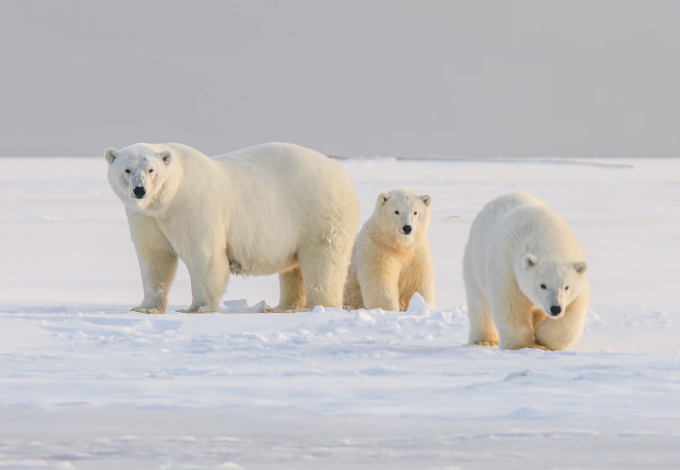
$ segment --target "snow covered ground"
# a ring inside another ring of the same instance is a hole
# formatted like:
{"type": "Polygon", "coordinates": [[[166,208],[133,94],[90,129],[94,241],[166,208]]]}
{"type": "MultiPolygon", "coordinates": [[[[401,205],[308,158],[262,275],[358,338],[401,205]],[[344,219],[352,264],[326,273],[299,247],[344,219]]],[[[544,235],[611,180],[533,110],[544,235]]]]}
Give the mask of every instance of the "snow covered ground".
{"type": "MultiPolygon", "coordinates": [[[[127,311],[142,299],[141,280],[122,205],[108,187],[104,158],[0,158],[0,468],[152,469],[199,468],[248,469],[391,468],[399,469],[512,468],[677,468],[680,455],[680,306],[677,300],[680,263],[680,160],[502,161],[359,159],[341,161],[356,185],[364,221],[369,216],[378,193],[404,186],[433,196],[431,238],[437,281],[437,309],[396,312],[331,310],[291,314],[142,315],[127,311]],[[520,189],[544,199],[571,223],[586,251],[593,294],[588,324],[582,340],[566,352],[514,351],[465,346],[468,327],[461,270],[462,255],[471,221],[488,199],[520,189]]],[[[278,301],[277,278],[232,278],[224,300],[278,301]]],[[[171,305],[179,309],[191,303],[188,274],[181,268],[170,296],[171,305]]]]}

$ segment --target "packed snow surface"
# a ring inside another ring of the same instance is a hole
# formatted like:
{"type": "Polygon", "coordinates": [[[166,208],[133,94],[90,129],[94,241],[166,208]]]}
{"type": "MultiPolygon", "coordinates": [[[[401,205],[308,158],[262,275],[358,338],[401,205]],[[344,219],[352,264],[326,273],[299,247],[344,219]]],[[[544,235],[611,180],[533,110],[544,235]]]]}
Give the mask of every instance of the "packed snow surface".
{"type": "MultiPolygon", "coordinates": [[[[1,158],[0,173],[0,468],[228,468],[232,469],[341,468],[677,468],[680,444],[680,308],[676,299],[680,274],[680,159],[571,161],[543,160],[505,161],[354,159],[340,161],[356,185],[363,221],[369,217],[379,193],[404,186],[433,197],[430,237],[437,280],[437,308],[431,311],[417,295],[405,313],[376,310],[345,311],[318,307],[312,313],[258,314],[258,302],[278,303],[278,278],[230,278],[222,314],[190,315],[171,312],[158,317],[129,312],[143,298],[140,275],[123,208],[108,186],[104,158],[1,158]],[[468,331],[461,263],[470,224],[485,203],[502,194],[521,190],[534,194],[559,211],[572,226],[586,251],[592,292],[591,310],[582,340],[565,352],[511,351],[466,345],[468,331]]],[[[185,308],[191,301],[188,273],[181,268],[170,295],[171,308],[185,308]]]]}

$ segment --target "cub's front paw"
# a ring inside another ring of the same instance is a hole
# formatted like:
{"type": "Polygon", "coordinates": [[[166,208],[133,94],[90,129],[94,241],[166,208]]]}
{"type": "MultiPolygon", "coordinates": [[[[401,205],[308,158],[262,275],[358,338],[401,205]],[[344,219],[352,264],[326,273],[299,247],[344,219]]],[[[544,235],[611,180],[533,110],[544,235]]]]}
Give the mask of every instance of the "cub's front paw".
{"type": "Polygon", "coordinates": [[[480,342],[476,342],[472,343],[473,345],[486,346],[498,346],[498,341],[478,341],[480,342]]]}
{"type": "Polygon", "coordinates": [[[285,313],[289,310],[284,310],[278,307],[270,307],[265,305],[258,308],[258,313],[285,313]]]}
{"type": "Polygon", "coordinates": [[[133,311],[148,314],[162,314],[165,312],[165,308],[155,307],[143,307],[139,306],[141,307],[136,307],[131,309],[131,311],[133,311]]]}

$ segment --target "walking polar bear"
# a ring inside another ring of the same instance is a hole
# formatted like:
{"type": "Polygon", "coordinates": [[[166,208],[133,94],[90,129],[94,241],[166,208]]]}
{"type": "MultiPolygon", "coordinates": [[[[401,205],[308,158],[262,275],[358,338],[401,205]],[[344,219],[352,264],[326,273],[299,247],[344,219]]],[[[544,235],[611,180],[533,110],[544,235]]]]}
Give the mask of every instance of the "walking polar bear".
{"type": "Polygon", "coordinates": [[[485,206],[473,223],[464,258],[464,277],[467,294],[470,323],[469,343],[473,344],[490,345],[497,344],[504,349],[539,348],[554,350],[563,350],[578,340],[582,333],[586,319],[590,290],[586,272],[587,266],[581,246],[575,235],[564,219],[540,200],[526,193],[515,193],[497,198],[485,206]]]}
{"type": "Polygon", "coordinates": [[[254,276],[280,273],[280,301],[276,309],[283,311],[321,305],[340,308],[359,214],[357,199],[349,177],[338,163],[315,151],[291,144],[277,143],[264,144],[212,158],[183,144],[151,144],[139,143],[120,150],[107,149],[108,178],[113,190],[124,203],[141,270],[144,290],[144,300],[134,311],[163,314],[167,306],[167,294],[174,277],[179,258],[185,262],[190,274],[193,301],[185,313],[219,312],[229,273],[254,276]]]}
{"type": "Polygon", "coordinates": [[[428,238],[431,197],[406,189],[397,189],[378,197],[374,212],[366,222],[357,236],[348,278],[345,288],[345,304],[353,308],[380,308],[393,311],[404,310],[415,292],[420,293],[431,308],[435,305],[434,276],[428,238]]]}

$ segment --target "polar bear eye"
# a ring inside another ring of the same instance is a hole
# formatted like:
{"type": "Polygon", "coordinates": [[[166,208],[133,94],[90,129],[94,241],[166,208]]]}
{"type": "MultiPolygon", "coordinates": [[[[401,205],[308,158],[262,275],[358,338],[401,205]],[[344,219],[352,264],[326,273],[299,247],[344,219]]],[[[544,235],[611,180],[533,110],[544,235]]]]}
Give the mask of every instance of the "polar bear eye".
{"type": "Polygon", "coordinates": [[[131,173],[131,170],[130,169],[126,169],[125,172],[129,174],[131,173]]]}
{"type": "Polygon", "coordinates": [[[565,292],[567,290],[569,290],[569,286],[566,286],[565,288],[565,292]]]}
{"type": "Polygon", "coordinates": [[[396,213],[398,216],[399,212],[400,211],[395,211],[395,215],[396,213]]]}
{"type": "Polygon", "coordinates": [[[148,173],[152,173],[154,170],[153,169],[149,169],[148,172],[148,173]]]}
{"type": "Polygon", "coordinates": [[[419,213],[416,211],[414,211],[414,215],[417,215],[419,213]]]}
{"type": "Polygon", "coordinates": [[[542,284],[540,285],[541,289],[545,289],[543,290],[547,289],[547,286],[545,284],[542,284]]]}

